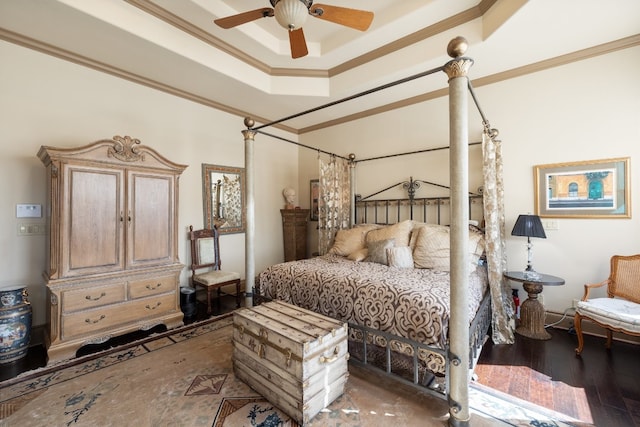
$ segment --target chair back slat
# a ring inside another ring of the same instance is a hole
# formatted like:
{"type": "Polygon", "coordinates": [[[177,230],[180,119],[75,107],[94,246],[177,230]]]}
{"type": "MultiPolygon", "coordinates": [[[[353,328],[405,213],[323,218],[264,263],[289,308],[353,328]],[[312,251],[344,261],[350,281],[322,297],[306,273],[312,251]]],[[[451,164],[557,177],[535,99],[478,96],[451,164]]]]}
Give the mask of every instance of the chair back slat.
{"type": "Polygon", "coordinates": [[[191,267],[192,273],[199,269],[210,268],[217,270],[221,269],[219,241],[219,232],[216,227],[209,229],[193,230],[193,226],[189,226],[189,232],[191,251],[191,267]]]}
{"type": "Polygon", "coordinates": [[[640,303],[640,254],[636,255],[624,256],[616,255],[611,258],[611,268],[610,283],[608,289],[609,297],[617,296],[632,301],[636,303],[640,303]]]}

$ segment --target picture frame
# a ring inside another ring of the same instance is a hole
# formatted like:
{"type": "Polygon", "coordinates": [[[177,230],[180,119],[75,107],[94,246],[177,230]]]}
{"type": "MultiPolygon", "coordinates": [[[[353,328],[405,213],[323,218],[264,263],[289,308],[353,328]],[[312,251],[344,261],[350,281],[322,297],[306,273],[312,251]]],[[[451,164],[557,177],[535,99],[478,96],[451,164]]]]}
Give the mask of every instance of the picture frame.
{"type": "Polygon", "coordinates": [[[311,179],[310,182],[310,221],[318,221],[319,207],[319,194],[320,186],[319,179],[311,179]]]}
{"type": "Polygon", "coordinates": [[[630,157],[583,161],[539,165],[534,166],[534,176],[535,212],[539,217],[570,218],[631,218],[630,183],[630,157]]]}

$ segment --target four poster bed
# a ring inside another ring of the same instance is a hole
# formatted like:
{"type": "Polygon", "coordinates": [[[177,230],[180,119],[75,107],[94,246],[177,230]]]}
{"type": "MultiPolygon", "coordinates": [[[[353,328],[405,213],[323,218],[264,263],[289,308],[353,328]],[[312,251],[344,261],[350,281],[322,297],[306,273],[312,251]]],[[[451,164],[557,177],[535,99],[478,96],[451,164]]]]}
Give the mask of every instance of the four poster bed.
{"type": "MultiPolygon", "coordinates": [[[[257,302],[276,299],[349,323],[349,351],[352,363],[375,366],[401,381],[441,395],[446,393],[447,387],[450,276],[449,267],[449,227],[440,223],[448,218],[449,196],[416,198],[412,190],[417,182],[412,179],[373,194],[400,186],[410,190],[405,199],[375,199],[358,197],[356,204],[356,226],[336,233],[333,245],[326,255],[304,260],[276,264],[265,269],[258,277],[255,290],[257,302]]],[[[471,370],[483,344],[491,321],[487,271],[484,255],[484,233],[475,225],[482,221],[482,195],[472,193],[469,200],[470,217],[469,234],[469,274],[467,284],[469,292],[467,303],[469,314],[469,357],[471,370]]]]}
{"type": "MultiPolygon", "coordinates": [[[[468,392],[470,373],[490,326],[494,343],[513,343],[513,314],[508,286],[501,277],[507,263],[504,253],[504,222],[501,173],[501,158],[497,130],[491,129],[478,104],[466,73],[474,61],[464,56],[467,41],[459,37],[450,42],[447,51],[453,59],[442,67],[338,101],[342,102],[443,70],[449,78],[450,120],[450,185],[445,196],[432,199],[416,199],[413,178],[407,183],[408,197],[401,200],[362,198],[351,206],[347,221],[340,220],[334,230],[320,215],[321,257],[270,266],[256,277],[254,256],[255,222],[253,184],[253,144],[256,133],[284,140],[260,129],[336,104],[332,103],[257,127],[251,118],[245,118],[245,159],[247,187],[246,278],[256,278],[256,286],[246,293],[246,306],[253,306],[253,297],[283,300],[349,323],[351,362],[360,364],[380,366],[385,373],[428,392],[446,397],[449,403],[450,425],[466,425],[469,419],[468,392]],[[468,190],[468,155],[467,90],[471,93],[483,121],[483,194],[470,194],[468,190]],[[322,235],[331,235],[331,244],[323,248],[322,235]],[[470,224],[471,218],[484,226],[482,231],[470,224]],[[446,220],[442,218],[443,206],[447,207],[446,220]],[[479,206],[481,214],[471,214],[479,206]],[[426,214],[435,210],[435,218],[426,214]]],[[[350,191],[345,200],[355,201],[355,156],[350,155],[350,191]]],[[[298,145],[332,155],[316,148],[285,140],[298,145]]]]}

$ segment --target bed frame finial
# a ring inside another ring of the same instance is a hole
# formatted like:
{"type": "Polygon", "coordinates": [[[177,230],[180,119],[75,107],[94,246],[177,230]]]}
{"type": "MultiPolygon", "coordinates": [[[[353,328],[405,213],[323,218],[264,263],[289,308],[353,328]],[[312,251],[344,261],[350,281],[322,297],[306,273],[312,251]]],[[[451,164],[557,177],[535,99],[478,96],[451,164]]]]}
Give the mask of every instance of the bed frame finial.
{"type": "Polygon", "coordinates": [[[458,36],[450,41],[447,47],[447,52],[449,56],[455,59],[463,56],[466,52],[468,48],[468,43],[466,39],[462,36],[458,36]]]}

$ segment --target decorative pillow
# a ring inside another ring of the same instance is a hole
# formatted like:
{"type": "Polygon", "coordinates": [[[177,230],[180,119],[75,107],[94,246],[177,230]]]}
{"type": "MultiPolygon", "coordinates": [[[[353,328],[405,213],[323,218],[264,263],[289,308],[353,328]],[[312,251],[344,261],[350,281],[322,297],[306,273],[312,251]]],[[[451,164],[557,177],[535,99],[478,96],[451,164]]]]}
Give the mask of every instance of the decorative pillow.
{"type": "Polygon", "coordinates": [[[394,248],[394,239],[386,239],[367,243],[368,255],[365,261],[378,263],[388,265],[387,252],[387,248],[394,248]]]}
{"type": "Polygon", "coordinates": [[[400,247],[393,247],[386,250],[387,254],[388,264],[390,267],[405,268],[414,268],[414,262],[411,248],[408,246],[402,246],[400,247]]]}
{"type": "Polygon", "coordinates": [[[417,236],[413,253],[414,265],[417,268],[426,268],[435,269],[441,271],[450,271],[449,263],[450,253],[450,227],[442,225],[426,225],[420,228],[417,236]]]}
{"type": "Polygon", "coordinates": [[[357,251],[366,247],[365,237],[369,230],[375,227],[373,226],[363,226],[365,225],[354,228],[338,230],[335,236],[333,245],[328,252],[334,254],[341,256],[347,256],[353,252],[357,251]]]}
{"type": "Polygon", "coordinates": [[[368,249],[366,248],[362,248],[348,255],[348,259],[356,262],[363,261],[365,260],[368,254],[368,249]]]}
{"type": "Polygon", "coordinates": [[[366,238],[367,243],[383,240],[394,239],[396,246],[409,246],[409,238],[413,225],[413,221],[409,220],[405,220],[396,224],[385,226],[381,228],[371,230],[367,233],[366,238]]]}
{"type": "Polygon", "coordinates": [[[412,250],[412,252],[415,248],[418,234],[419,234],[421,228],[427,226],[427,223],[419,222],[414,222],[410,235],[410,238],[409,245],[412,250]]]}
{"type": "Polygon", "coordinates": [[[473,265],[477,265],[480,258],[485,252],[485,239],[484,234],[481,230],[473,226],[469,226],[469,246],[470,260],[473,265]]]}
{"type": "MultiPolygon", "coordinates": [[[[437,225],[426,225],[420,228],[415,242],[415,246],[413,251],[414,265],[417,268],[429,268],[444,271],[450,271],[450,230],[449,226],[437,225]]],[[[469,235],[469,259],[472,265],[477,265],[479,258],[484,252],[485,241],[482,232],[470,226],[469,235]]]]}

